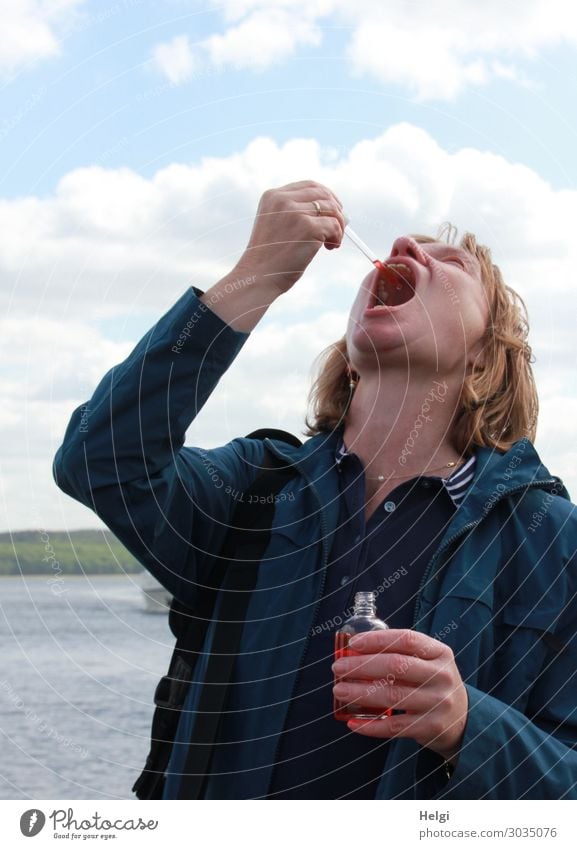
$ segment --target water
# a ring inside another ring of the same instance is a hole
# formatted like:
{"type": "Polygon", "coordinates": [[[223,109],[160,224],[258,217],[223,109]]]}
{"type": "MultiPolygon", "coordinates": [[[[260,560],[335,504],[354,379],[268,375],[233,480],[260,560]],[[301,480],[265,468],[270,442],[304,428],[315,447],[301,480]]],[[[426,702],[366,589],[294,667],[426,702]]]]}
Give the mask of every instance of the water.
{"type": "Polygon", "coordinates": [[[145,613],[134,576],[62,576],[56,584],[47,576],[0,578],[0,799],[135,799],[130,788],[141,770],[148,752],[153,693],[158,680],[166,671],[174,643],[165,615],[145,613]]]}

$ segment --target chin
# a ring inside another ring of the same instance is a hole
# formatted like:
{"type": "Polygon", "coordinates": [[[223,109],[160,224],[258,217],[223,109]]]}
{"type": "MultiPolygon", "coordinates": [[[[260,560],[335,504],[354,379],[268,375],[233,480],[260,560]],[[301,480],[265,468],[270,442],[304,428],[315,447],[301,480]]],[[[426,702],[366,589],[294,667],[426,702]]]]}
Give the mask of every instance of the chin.
{"type": "Polygon", "coordinates": [[[400,330],[396,328],[386,327],[369,327],[356,325],[347,335],[347,347],[353,368],[357,360],[362,361],[366,364],[380,362],[384,365],[392,355],[397,361],[400,354],[404,363],[408,360],[408,351],[406,343],[400,330]]]}

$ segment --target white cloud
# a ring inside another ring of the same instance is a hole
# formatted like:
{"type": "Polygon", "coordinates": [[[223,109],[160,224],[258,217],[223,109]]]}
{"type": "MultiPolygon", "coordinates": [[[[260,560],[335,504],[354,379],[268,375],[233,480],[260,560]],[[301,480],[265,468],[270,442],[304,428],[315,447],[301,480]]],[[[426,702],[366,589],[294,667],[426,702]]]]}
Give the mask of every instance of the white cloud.
{"type": "MultiPolygon", "coordinates": [[[[448,153],[423,129],[399,123],[373,139],[363,140],[344,152],[322,147],[314,139],[295,139],[280,145],[268,138],[256,138],[244,150],[226,157],[207,157],[194,164],[171,164],[147,179],[128,168],[110,169],[98,166],[75,169],[61,179],[53,196],[0,201],[0,274],[5,308],[23,314],[40,308],[45,316],[84,317],[89,306],[91,318],[159,309],[159,292],[167,305],[191,282],[204,288],[231,268],[240,256],[248,238],[259,196],[266,188],[304,178],[316,179],[332,187],[344,201],[352,224],[378,253],[386,253],[396,234],[418,230],[434,232],[441,221],[451,220],[462,229],[473,230],[494,247],[495,254],[524,295],[539,304],[545,278],[548,290],[572,296],[567,284],[569,270],[577,261],[572,229],[577,213],[577,191],[556,191],[529,167],[509,162],[499,155],[470,148],[448,153]]],[[[329,289],[343,307],[363,267],[361,258],[347,242],[339,252],[321,252],[308,273],[307,304],[321,303],[329,289]]]]}
{"type": "Polygon", "coordinates": [[[163,74],[173,85],[181,84],[192,77],[197,65],[187,36],[175,36],[171,41],[156,45],[153,51],[153,63],[157,70],[163,74]]]}
{"type": "Polygon", "coordinates": [[[91,326],[79,321],[43,317],[38,315],[25,318],[4,318],[0,338],[0,361],[2,368],[0,379],[0,441],[3,446],[0,499],[0,526],[4,529],[30,528],[40,524],[47,527],[61,527],[65,525],[63,513],[75,527],[100,526],[100,522],[86,510],[55,490],[51,469],[53,456],[62,439],[73,409],[89,397],[105,372],[128,355],[133,346],[130,342],[115,343],[105,338],[91,326]]]}
{"type": "Polygon", "coordinates": [[[8,76],[28,64],[59,55],[60,51],[58,33],[63,26],[69,27],[77,12],[86,0],[15,0],[4,0],[1,10],[2,16],[2,25],[0,29],[0,75],[8,76]]]}
{"type": "Polygon", "coordinates": [[[544,400],[541,392],[541,407],[536,445],[542,456],[543,461],[552,473],[561,477],[569,491],[573,502],[577,502],[577,452],[575,448],[575,423],[577,419],[577,398],[574,393],[575,388],[573,382],[573,394],[569,395],[565,391],[570,387],[566,386],[556,395],[544,400]]]}
{"type": "Polygon", "coordinates": [[[370,76],[385,85],[400,85],[421,100],[452,100],[468,87],[486,84],[493,78],[504,78],[521,85],[532,85],[516,63],[534,59],[540,51],[565,44],[577,47],[577,20],[570,0],[527,0],[521,4],[489,0],[482,4],[457,0],[441,0],[435,3],[418,0],[410,4],[403,0],[391,0],[385,4],[372,0],[316,0],[225,0],[219,8],[223,19],[223,29],[197,44],[195,57],[209,68],[228,66],[261,70],[290,56],[301,46],[319,46],[322,41],[322,27],[336,25],[350,32],[345,53],[355,74],[370,76]]]}
{"type": "Polygon", "coordinates": [[[318,46],[321,41],[320,31],[309,17],[309,6],[304,6],[300,16],[296,18],[283,10],[267,7],[251,14],[239,24],[230,28],[223,34],[216,34],[208,38],[201,46],[205,53],[210,64],[218,68],[227,65],[237,68],[252,68],[260,70],[282,61],[292,55],[299,46],[318,46]]]}
{"type": "MultiPolygon", "coordinates": [[[[574,381],[577,346],[573,325],[577,304],[572,274],[577,262],[573,223],[577,217],[577,191],[556,191],[533,170],[472,147],[448,153],[426,132],[405,122],[345,150],[321,147],[314,139],[294,139],[281,145],[262,137],[228,157],[208,157],[192,164],[174,163],[146,179],[130,169],[80,168],[65,175],[52,196],[22,198],[0,202],[0,275],[4,321],[0,344],[2,407],[0,433],[5,453],[20,459],[4,468],[12,527],[26,527],[27,498],[20,480],[28,474],[38,477],[38,463],[44,463],[36,492],[52,522],[61,509],[75,524],[86,524],[91,514],[79,507],[68,514],[65,495],[56,500],[50,474],[51,460],[73,408],[89,398],[106,369],[125,358],[133,344],[113,342],[94,326],[94,318],[160,316],[192,282],[205,289],[236,262],[248,237],[259,196],[265,188],[304,178],[316,179],[334,189],[345,204],[354,228],[378,254],[388,254],[394,236],[408,232],[434,232],[444,219],[473,232],[491,246],[507,280],[526,297],[534,326],[533,340],[544,409],[540,439],[546,450],[544,461],[555,471],[569,471],[568,482],[577,493],[577,475],[571,471],[565,422],[555,413],[576,395],[574,381]]],[[[211,446],[265,424],[300,432],[311,361],[319,350],[342,333],[347,309],[368,265],[348,241],[339,251],[320,251],[304,277],[287,296],[275,303],[189,434],[189,441],[211,446]]]]}
{"type": "MultiPolygon", "coordinates": [[[[173,84],[180,84],[207,70],[221,70],[225,68],[263,70],[288,58],[301,46],[318,46],[321,42],[321,34],[308,5],[296,19],[289,11],[267,3],[267,6],[248,13],[244,19],[230,26],[222,33],[216,33],[197,43],[192,48],[186,35],[177,36],[170,42],[157,45],[153,49],[153,66],[173,84]]],[[[240,13],[228,17],[228,21],[241,17],[240,13]]]]}
{"type": "Polygon", "coordinates": [[[358,75],[368,73],[385,85],[396,84],[405,87],[420,99],[452,99],[468,84],[482,84],[487,82],[488,74],[484,61],[478,57],[467,58],[460,53],[457,46],[464,34],[458,27],[448,27],[437,22],[414,26],[414,21],[393,21],[387,20],[360,22],[356,28],[349,43],[348,54],[354,72],[358,75]]]}
{"type": "MultiPolygon", "coordinates": [[[[90,324],[63,316],[59,318],[48,318],[40,314],[17,318],[7,317],[3,319],[0,340],[0,360],[4,371],[10,370],[8,379],[0,379],[0,393],[3,399],[10,398],[16,407],[32,402],[66,402],[80,398],[93,388],[106,370],[116,363],[119,357],[125,358],[133,346],[130,342],[115,342],[106,338],[90,324]]],[[[10,417],[10,407],[5,405],[1,411],[10,417]]]]}

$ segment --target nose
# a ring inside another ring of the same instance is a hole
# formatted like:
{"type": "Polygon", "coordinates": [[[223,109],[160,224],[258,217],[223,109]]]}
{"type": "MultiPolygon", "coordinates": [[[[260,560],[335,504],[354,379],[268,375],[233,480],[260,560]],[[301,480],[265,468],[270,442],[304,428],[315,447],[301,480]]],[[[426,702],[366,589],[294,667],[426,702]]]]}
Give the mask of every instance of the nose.
{"type": "Polygon", "coordinates": [[[407,256],[417,261],[420,261],[420,252],[417,243],[411,237],[405,236],[401,236],[394,241],[391,254],[391,257],[407,256]]]}

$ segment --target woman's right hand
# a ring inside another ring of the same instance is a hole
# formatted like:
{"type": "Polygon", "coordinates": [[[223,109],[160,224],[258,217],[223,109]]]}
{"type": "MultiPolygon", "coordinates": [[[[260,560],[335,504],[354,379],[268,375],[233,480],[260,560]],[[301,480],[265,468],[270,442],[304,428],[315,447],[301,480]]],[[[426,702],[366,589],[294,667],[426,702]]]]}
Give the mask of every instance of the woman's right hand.
{"type": "Polygon", "coordinates": [[[236,268],[236,272],[241,276],[255,275],[263,283],[270,286],[280,294],[288,291],[301,276],[322,245],[329,249],[340,247],[345,225],[341,202],[329,188],[315,181],[302,181],[267,190],[261,198],[249,242],[236,268]],[[314,201],[320,206],[322,213],[318,214],[314,201]]]}

